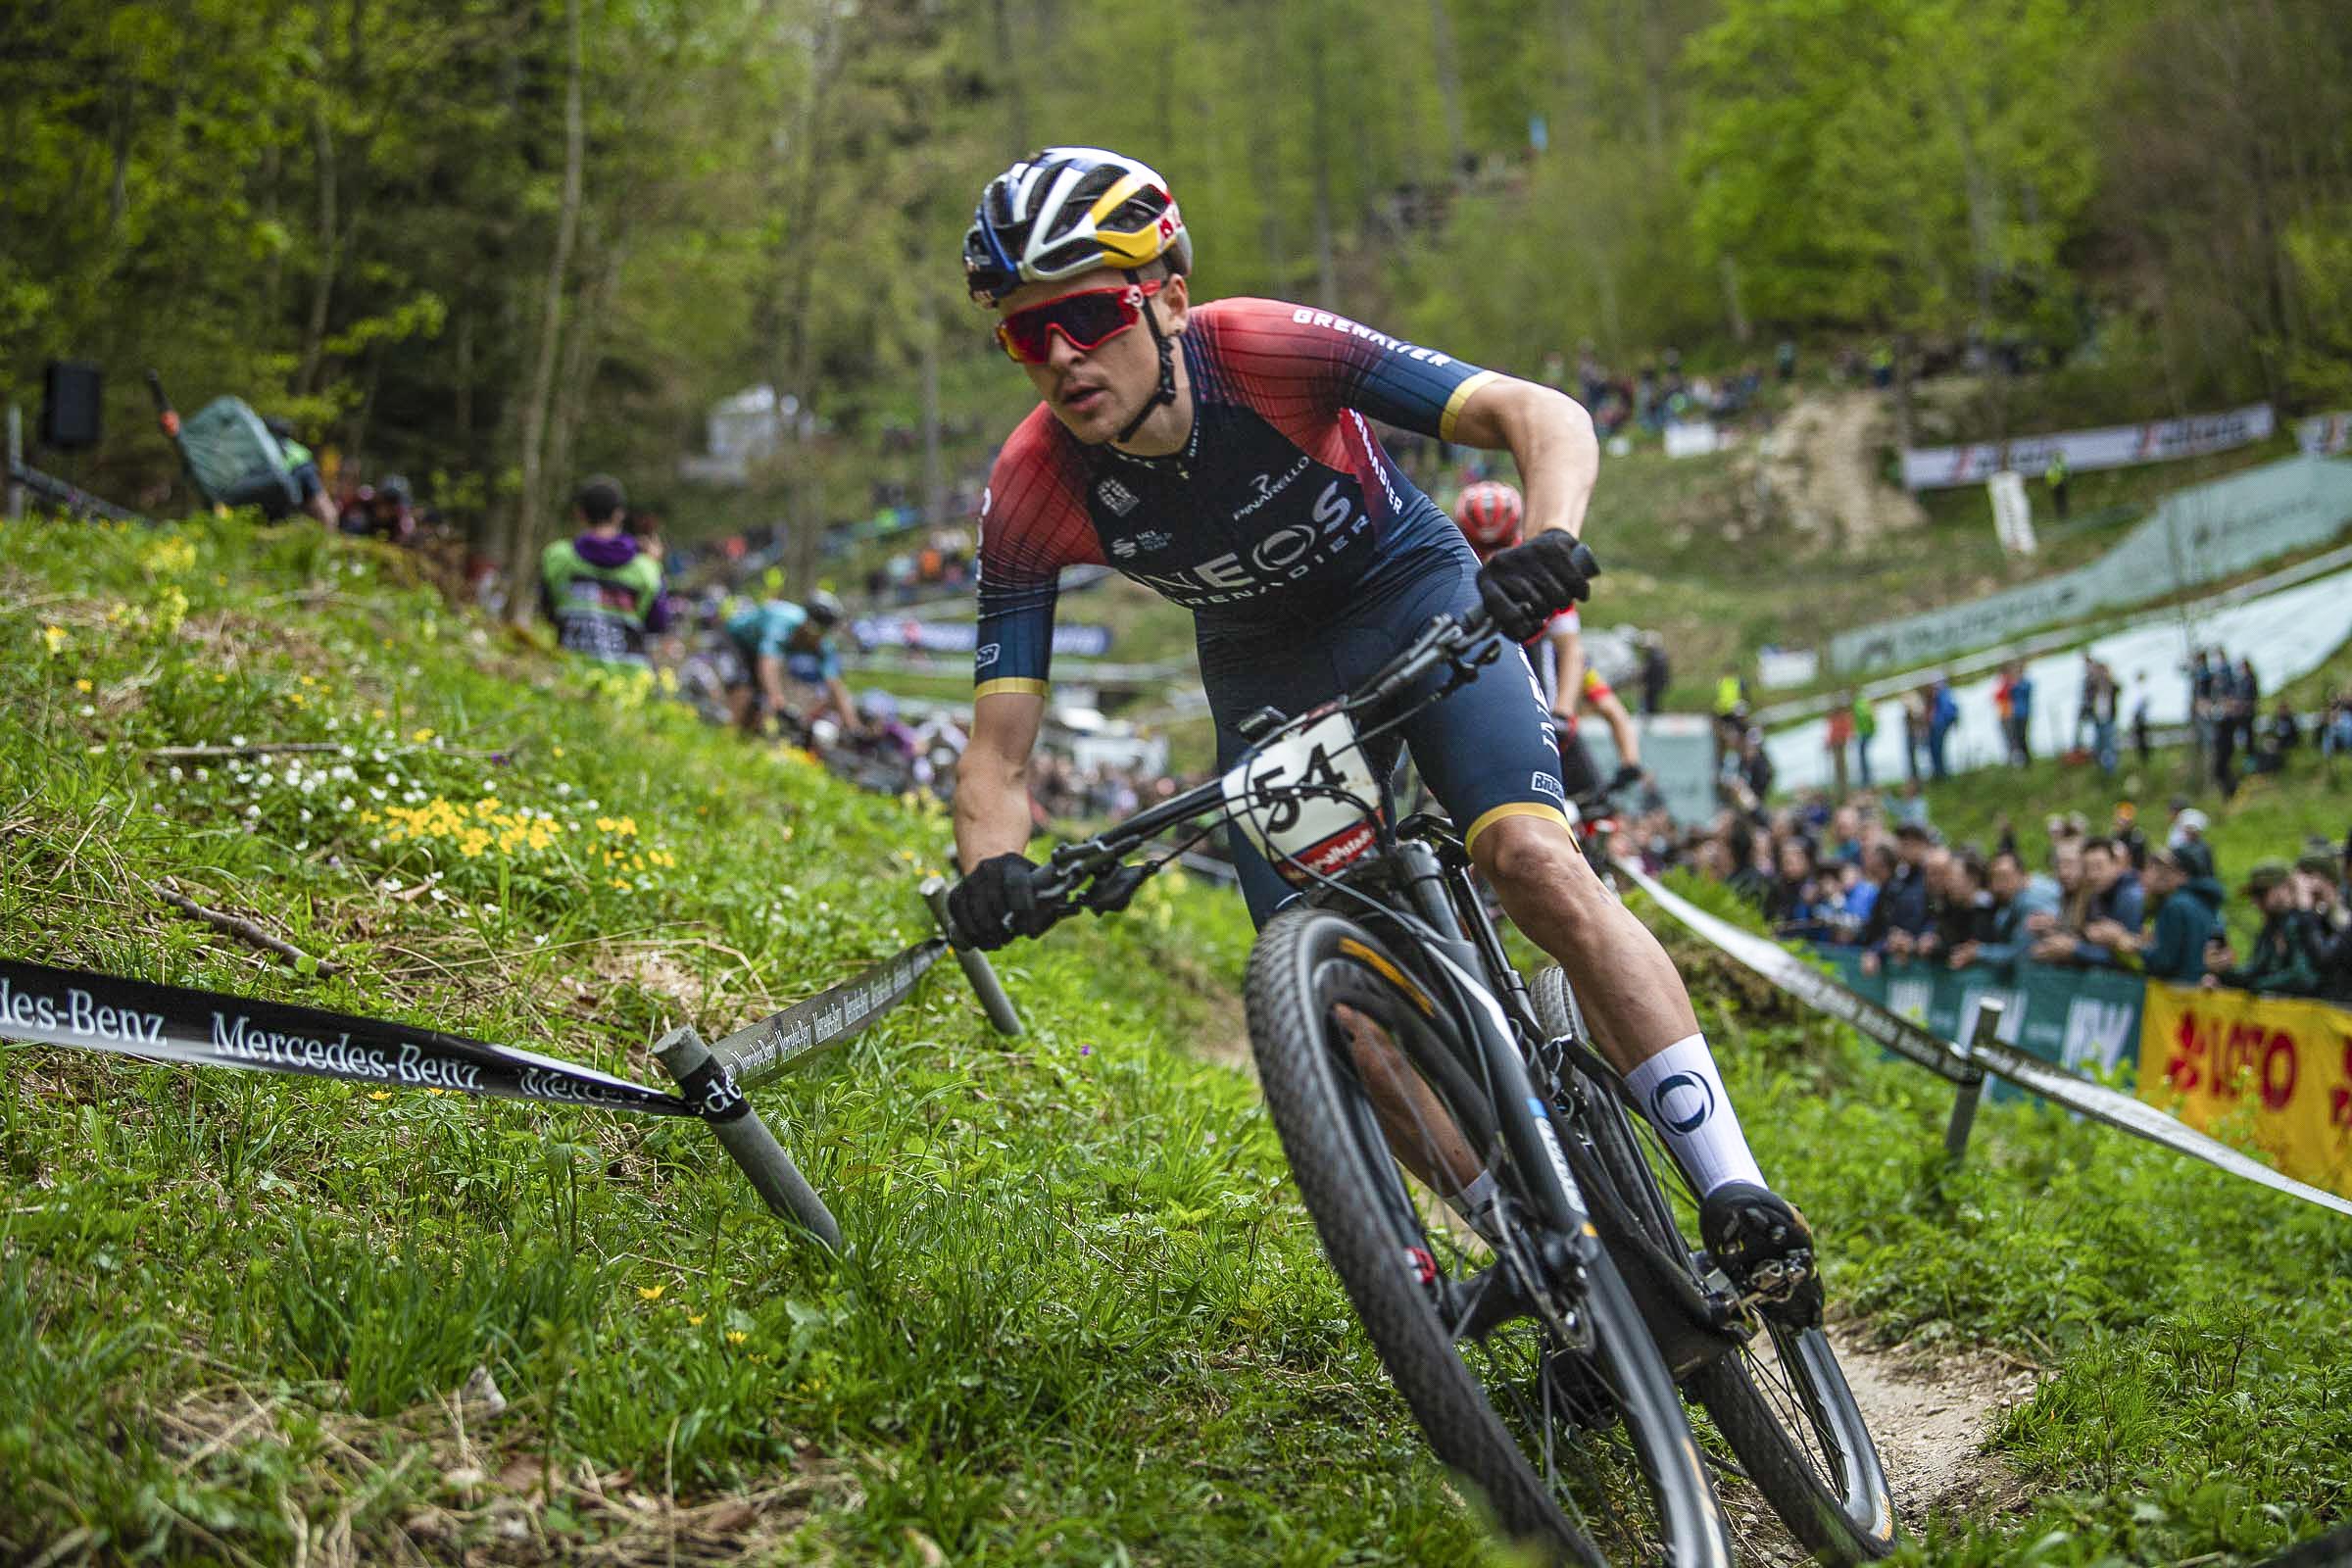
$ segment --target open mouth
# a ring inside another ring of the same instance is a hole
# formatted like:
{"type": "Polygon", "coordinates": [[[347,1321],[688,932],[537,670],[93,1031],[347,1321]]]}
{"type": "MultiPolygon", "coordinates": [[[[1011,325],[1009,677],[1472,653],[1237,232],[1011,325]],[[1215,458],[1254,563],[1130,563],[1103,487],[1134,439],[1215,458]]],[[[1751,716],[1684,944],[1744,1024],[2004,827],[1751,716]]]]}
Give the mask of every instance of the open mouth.
{"type": "Polygon", "coordinates": [[[1063,391],[1060,401],[1065,409],[1076,414],[1086,414],[1094,412],[1104,406],[1107,400],[1107,389],[1097,386],[1083,386],[1063,391]]]}

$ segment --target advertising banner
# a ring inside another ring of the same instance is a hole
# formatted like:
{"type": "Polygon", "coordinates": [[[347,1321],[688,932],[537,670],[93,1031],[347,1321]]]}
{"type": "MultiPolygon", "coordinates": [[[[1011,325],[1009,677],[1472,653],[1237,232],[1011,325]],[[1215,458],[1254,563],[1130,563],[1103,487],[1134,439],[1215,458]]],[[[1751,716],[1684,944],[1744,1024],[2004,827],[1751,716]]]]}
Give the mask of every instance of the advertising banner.
{"type": "Polygon", "coordinates": [[[2004,467],[2038,476],[2061,452],[2069,468],[2077,471],[2117,467],[2221,452],[2270,438],[2277,425],[2269,404],[2258,404],[2228,412],[2140,424],[2020,437],[2006,442],[1906,450],[1902,454],[1903,483],[1912,490],[1955,487],[1980,482],[2004,467]]]}
{"type": "MultiPolygon", "coordinates": [[[[1954,970],[1943,964],[1896,960],[1886,963],[1876,975],[1862,972],[1859,949],[1827,947],[1814,950],[1833,963],[1846,987],[1946,1041],[1957,1041],[1972,1033],[1978,1003],[1988,996],[2001,1000],[2005,1009],[1997,1038],[2044,1061],[2086,1075],[2112,1075],[2120,1069],[2128,1081],[2139,1056],[2142,979],[2120,970],[2080,969],[2025,962],[1999,967],[1976,965],[1954,970]]],[[[1996,1083],[1990,1095],[1995,1101],[2019,1098],[2018,1090],[1996,1083]]]]}
{"type": "Polygon", "coordinates": [[[2328,542],[2352,521],[2352,462],[2300,455],[2172,493],[2101,558],[2085,565],[1964,603],[1859,627],[1837,635],[1830,644],[1830,664],[1838,671],[1912,667],[1958,653],[2001,643],[2031,630],[2106,610],[2125,608],[2237,574],[2286,552],[2328,542]]]}
{"type": "MultiPolygon", "coordinates": [[[[851,628],[859,646],[866,648],[902,648],[933,653],[970,653],[977,647],[977,622],[924,620],[911,617],[869,616],[857,618],[851,628]]],[[[1112,643],[1112,631],[1104,625],[1063,621],[1053,628],[1052,645],[1053,653],[1084,658],[1100,658],[1108,653],[1112,643]]]]}
{"type": "Polygon", "coordinates": [[[2352,1012],[2324,1003],[2269,999],[2230,990],[2202,990],[2149,984],[2139,1041],[2141,1094],[2193,1128],[2228,1134],[2268,1152],[2281,1171],[2326,1190],[2352,1197],[2352,1012]]]}
{"type": "Polygon", "coordinates": [[[2296,436],[2299,447],[2304,453],[2317,456],[2340,454],[2352,448],[2352,411],[2304,418],[2296,424],[2296,436]]]}

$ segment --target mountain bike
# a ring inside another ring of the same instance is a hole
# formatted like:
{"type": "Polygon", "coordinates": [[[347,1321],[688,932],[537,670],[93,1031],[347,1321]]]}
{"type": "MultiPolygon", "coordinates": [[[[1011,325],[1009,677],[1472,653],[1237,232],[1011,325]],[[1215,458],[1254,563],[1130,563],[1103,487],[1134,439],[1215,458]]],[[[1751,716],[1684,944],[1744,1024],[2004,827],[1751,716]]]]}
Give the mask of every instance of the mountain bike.
{"type": "Polygon", "coordinates": [[[1230,820],[1302,891],[1259,932],[1245,982],[1250,1034],[1269,1110],[1308,1212],[1374,1347],[1439,1457],[1480,1488],[1502,1530],[1565,1562],[1724,1565],[1735,1551],[1714,1476],[1751,1481],[1806,1547],[1848,1562],[1882,1556],[1893,1545],[1892,1510],[1875,1451],[1825,1337],[1772,1328],[1686,1237],[1687,1221],[1665,1194],[1620,1077],[1587,1043],[1557,969],[1529,987],[1511,964],[1450,823],[1425,812],[1397,820],[1386,786],[1400,720],[1456,689],[1504,650],[1483,612],[1437,619],[1358,689],[1295,718],[1264,710],[1241,725],[1250,749],[1223,775],[1053,854],[1032,882],[1047,916],[1117,911],[1184,848],[1150,842],[1181,828],[1199,840],[1230,820]],[[1677,1383],[1710,1411],[1721,1440],[1701,1452],[1677,1383]],[[1480,1167],[1494,1177],[1495,1200],[1473,1210],[1467,1183],[1480,1167]]]}

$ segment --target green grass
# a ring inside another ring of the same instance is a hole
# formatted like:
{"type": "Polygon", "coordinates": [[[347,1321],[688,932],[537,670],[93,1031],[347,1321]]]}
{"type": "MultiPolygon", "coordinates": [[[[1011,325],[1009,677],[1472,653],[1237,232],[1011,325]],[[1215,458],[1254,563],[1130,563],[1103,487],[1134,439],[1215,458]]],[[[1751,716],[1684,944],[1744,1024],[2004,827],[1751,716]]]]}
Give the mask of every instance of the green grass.
{"type": "MultiPolygon", "coordinates": [[[[950,965],[845,1054],[763,1094],[761,1102],[858,1244],[839,1261],[793,1243],[695,1125],[126,1062],[38,1047],[0,1051],[0,1557],[273,1563],[331,1548],[359,1557],[899,1563],[1445,1564],[1498,1560],[1413,1432],[1320,1258],[1250,1086],[1229,1061],[1247,927],[1235,901],[1167,879],[1117,920],[1078,922],[1002,965],[1032,1030],[1012,1043],[990,1035],[950,965]],[[480,1368],[506,1409],[459,1396],[480,1368]]],[[[923,930],[912,884],[948,848],[938,812],[854,793],[786,755],[748,749],[632,687],[546,657],[403,584],[401,558],[304,532],[210,522],[155,534],[40,523],[10,530],[0,613],[0,952],[37,960],[435,1023],[661,1082],[644,1047],[680,1018],[717,1032],[846,977],[923,930]],[[145,884],[169,875],[198,901],[251,916],[344,973],[318,980],[168,911],[145,884]],[[236,740],[348,745],[336,754],[172,763],[151,748],[236,740]]],[[[2340,1338],[2352,1263],[2339,1223],[2097,1129],[1988,1107],[1966,1172],[1934,1169],[1942,1089],[1692,960],[1708,1023],[1759,1152],[1832,1238],[1835,1291],[1886,1335],[2004,1344],[2056,1374],[1999,1439],[2036,1501],[2024,1517],[1943,1522],[1917,1560],[2009,1561],[2061,1529],[2041,1561],[2170,1560],[2269,1549],[2344,1512],[2351,1439],[2340,1338]]]]}

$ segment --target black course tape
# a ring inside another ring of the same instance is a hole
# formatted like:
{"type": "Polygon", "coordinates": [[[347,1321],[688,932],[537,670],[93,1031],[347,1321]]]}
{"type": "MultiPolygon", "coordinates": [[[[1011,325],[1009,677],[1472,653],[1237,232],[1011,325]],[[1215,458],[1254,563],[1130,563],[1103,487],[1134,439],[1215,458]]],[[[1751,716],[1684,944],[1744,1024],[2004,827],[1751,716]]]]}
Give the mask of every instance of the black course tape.
{"type": "Polygon", "coordinates": [[[1909,1060],[1957,1083],[1967,1081],[1978,1070],[1993,1073],[2074,1111],[2208,1163],[2249,1181],[2352,1217],[2352,1200],[2298,1182],[2201,1133],[2135,1097],[2090,1081],[2002,1043],[1973,1044],[1967,1052],[1830,979],[1777,943],[1735,927],[1670,892],[1636,866],[1619,858],[1614,866],[1677,920],[1738,961],[1805,1004],[1849,1023],[1866,1037],[1909,1060]]]}
{"type": "Polygon", "coordinates": [[[747,1026],[710,1046],[713,1059],[724,1064],[735,1083],[746,1091],[776,1078],[792,1063],[814,1051],[845,1041],[902,1001],[947,947],[941,938],[925,940],[873,966],[853,979],[747,1026]]]}
{"type": "Polygon", "coordinates": [[[520,1050],[395,1022],[340,1014],[318,1009],[0,959],[0,1039],[98,1051],[144,1058],[336,1079],[387,1088],[416,1088],[674,1116],[701,1116],[703,1106],[607,1074],[520,1050]]]}

